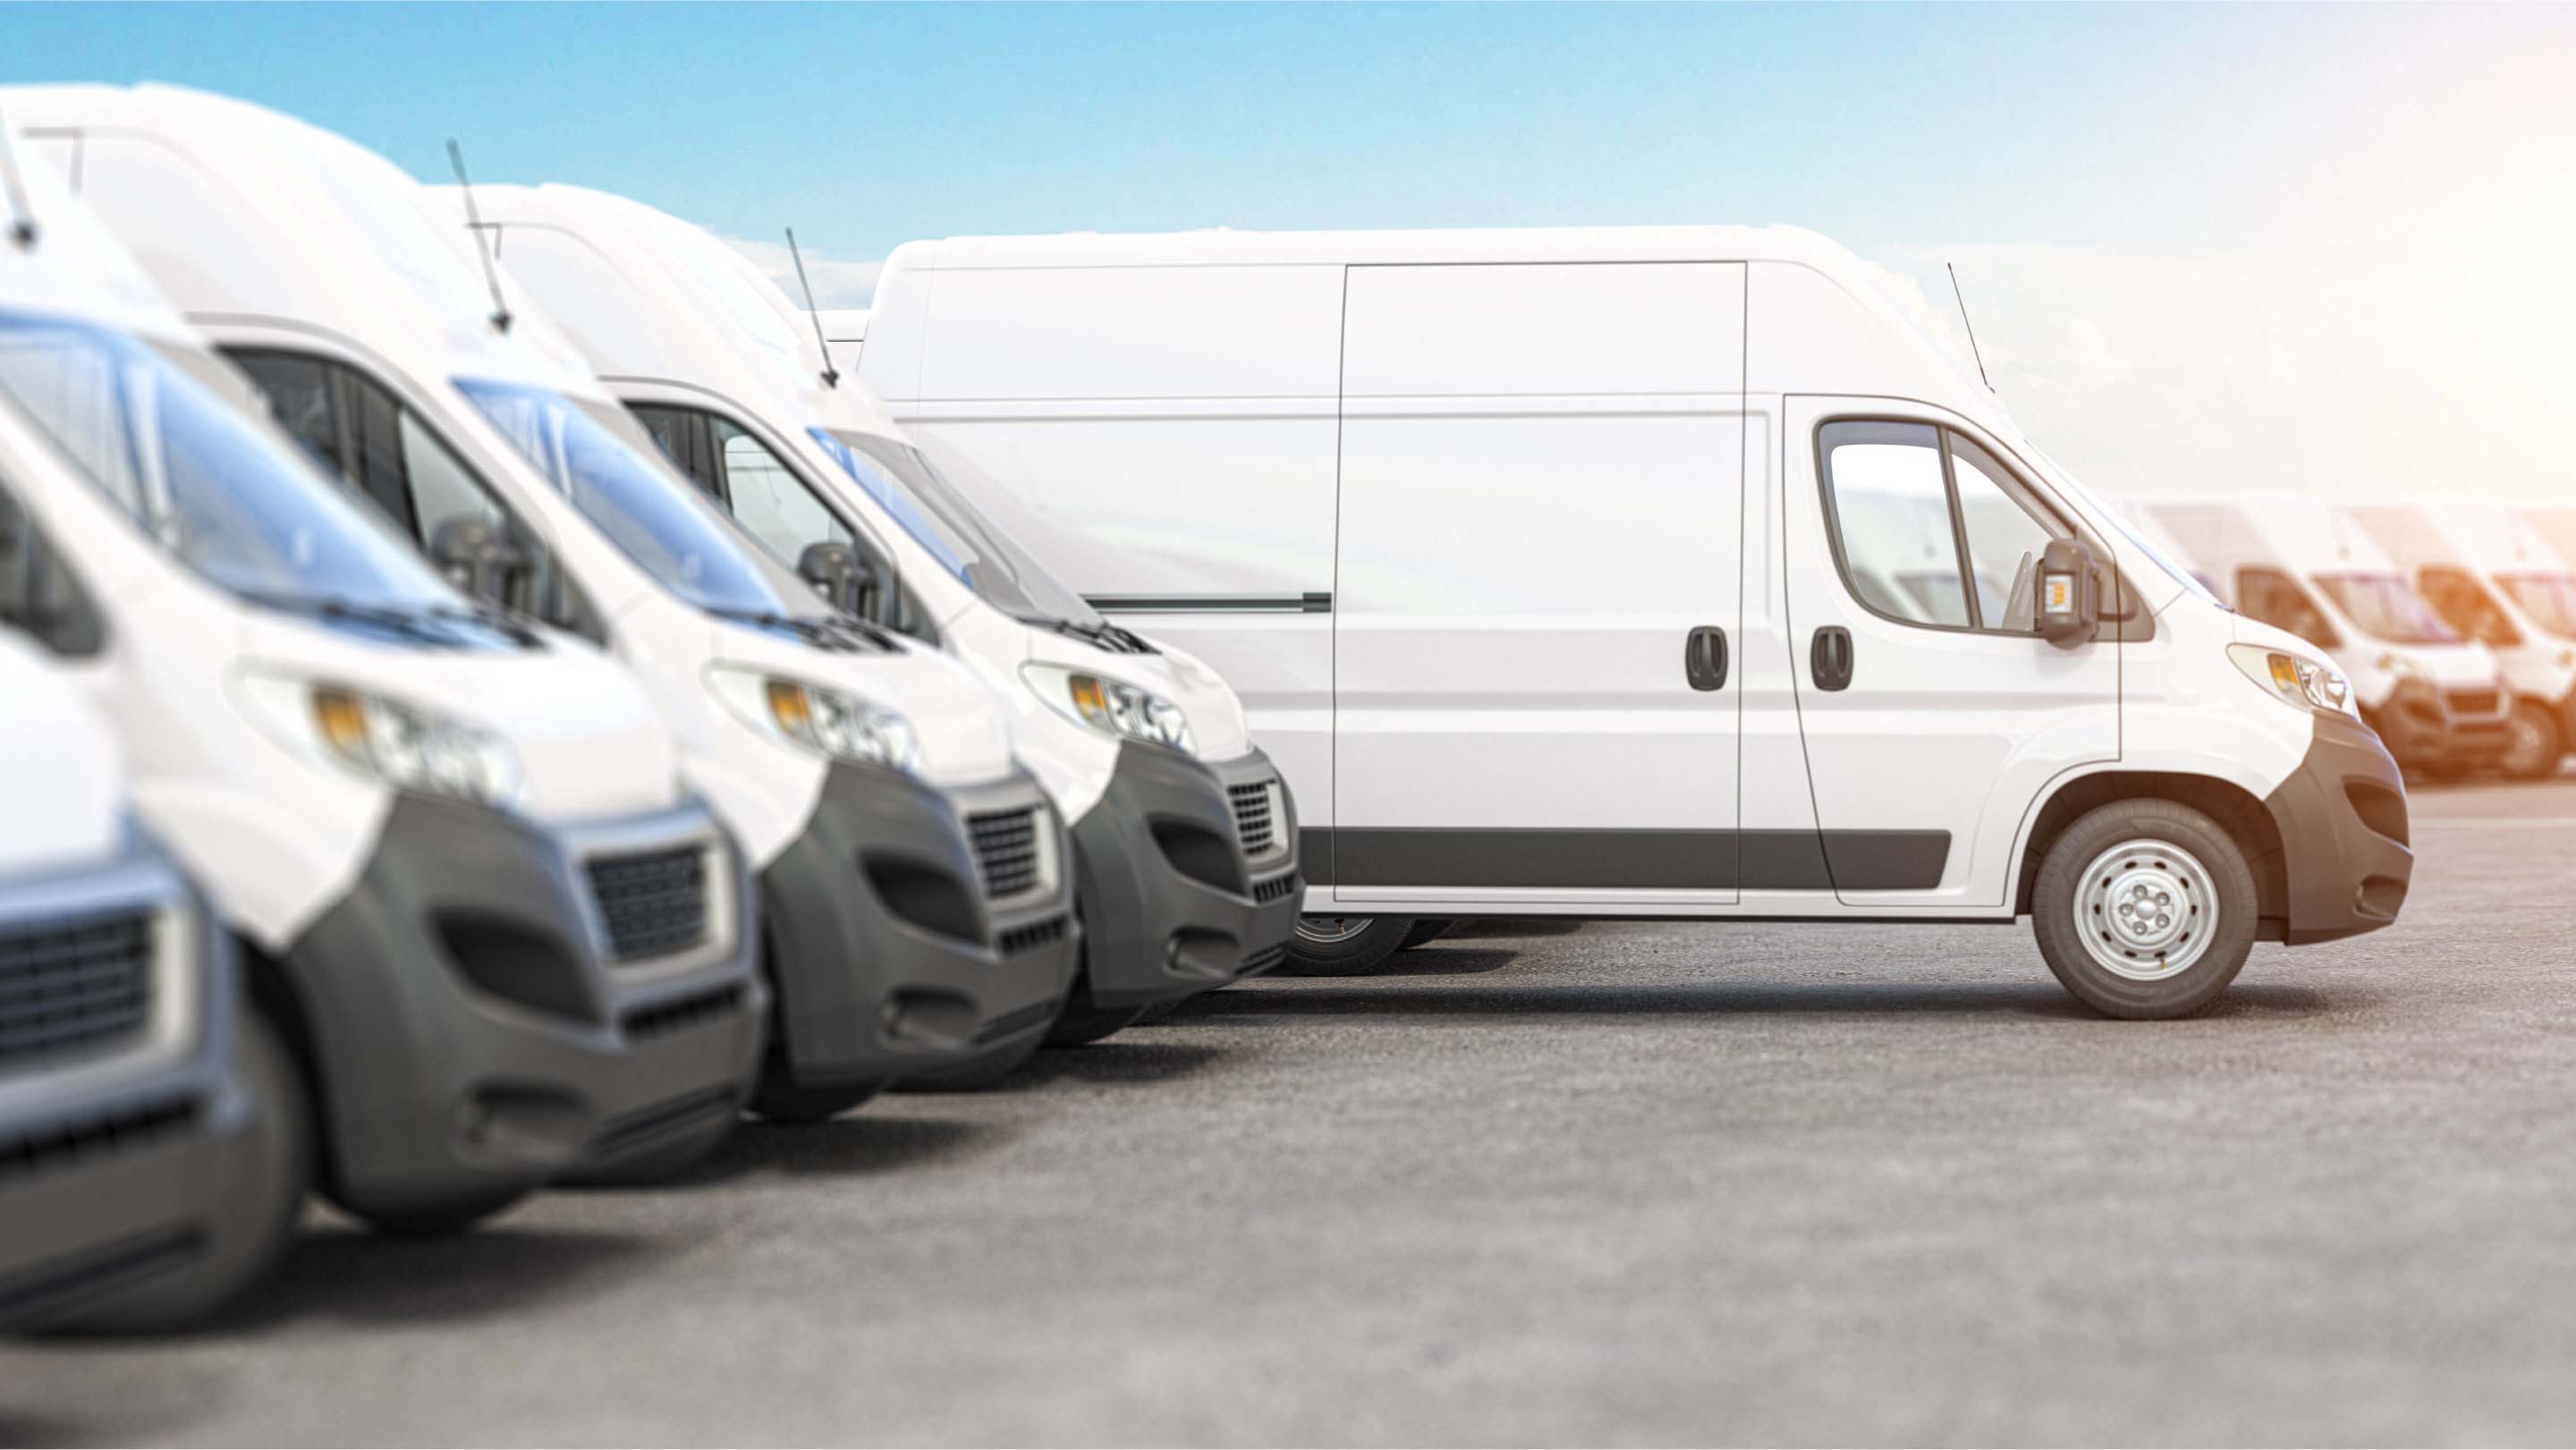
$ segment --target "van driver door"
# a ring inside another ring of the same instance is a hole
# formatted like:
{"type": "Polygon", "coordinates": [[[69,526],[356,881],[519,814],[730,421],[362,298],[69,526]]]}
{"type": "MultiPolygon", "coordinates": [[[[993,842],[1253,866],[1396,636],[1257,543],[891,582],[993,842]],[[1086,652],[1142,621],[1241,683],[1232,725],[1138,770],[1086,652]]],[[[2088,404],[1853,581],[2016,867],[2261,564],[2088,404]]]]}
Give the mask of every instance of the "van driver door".
{"type": "Polygon", "coordinates": [[[1335,820],[1305,864],[1341,903],[1379,909],[1430,901],[1540,910],[1643,903],[1678,911],[1736,900],[1744,266],[1686,263],[1353,265],[1347,275],[1334,617],[1335,820]]]}
{"type": "MultiPolygon", "coordinates": [[[[2011,849],[2024,817],[2051,781],[2066,771],[2120,755],[2118,625],[2068,646],[2041,639],[2035,624],[2036,561],[2050,538],[2082,537],[2073,515],[2038,483],[2035,469],[1943,409],[1888,400],[1792,395],[1784,400],[1782,438],[1789,633],[1800,724],[1820,833],[1826,886],[1846,905],[2009,907],[2015,881],[2011,849]]],[[[2116,572],[2100,569],[2105,611],[2118,610],[2116,572]]],[[[2087,538],[2098,561],[2111,558],[2100,541],[2087,538]]]]}

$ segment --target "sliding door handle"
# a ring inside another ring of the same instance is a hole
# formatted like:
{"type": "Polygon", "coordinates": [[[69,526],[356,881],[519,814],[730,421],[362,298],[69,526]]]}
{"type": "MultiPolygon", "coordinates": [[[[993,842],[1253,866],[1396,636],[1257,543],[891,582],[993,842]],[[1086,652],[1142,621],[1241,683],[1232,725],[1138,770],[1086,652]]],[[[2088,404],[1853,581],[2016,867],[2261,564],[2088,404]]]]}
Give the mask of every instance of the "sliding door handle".
{"type": "Polygon", "coordinates": [[[1686,677],[1692,689],[1705,692],[1720,689],[1726,681],[1729,665],[1727,638],[1723,629],[1711,625],[1692,629],[1686,639],[1685,660],[1686,677]]]}
{"type": "Polygon", "coordinates": [[[1818,628],[1812,637],[1810,663],[1812,681],[1819,690],[1831,692],[1845,689],[1852,682],[1854,667],[1853,641],[1847,629],[1838,625],[1818,628]]]}

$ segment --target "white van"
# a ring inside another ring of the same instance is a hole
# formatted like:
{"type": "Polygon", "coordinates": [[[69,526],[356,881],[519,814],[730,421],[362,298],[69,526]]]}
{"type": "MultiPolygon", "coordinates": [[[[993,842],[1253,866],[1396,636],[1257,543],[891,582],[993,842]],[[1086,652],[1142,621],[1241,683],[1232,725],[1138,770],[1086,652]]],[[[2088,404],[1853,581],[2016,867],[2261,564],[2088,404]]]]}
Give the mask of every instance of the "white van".
{"type": "Polygon", "coordinates": [[[1281,956],[1300,894],[1294,805],[1269,759],[1252,744],[1241,707],[1223,680],[1190,657],[1113,626],[967,503],[853,377],[829,378],[811,322],[736,251],[707,233],[644,205],[576,187],[477,188],[471,197],[504,271],[562,325],[671,458],[783,562],[839,551],[863,569],[851,607],[950,648],[980,671],[1013,709],[1021,751],[1072,824],[1088,958],[1072,1004],[1051,1035],[1057,1043],[1089,1042],[1121,1027],[1143,1010],[1266,968],[1281,956]]]}
{"type": "Polygon", "coordinates": [[[956,659],[831,611],[675,474],[539,308],[490,288],[478,246],[425,189],[354,143],[262,108],[188,90],[33,87],[0,98],[180,304],[261,387],[283,423],[471,590],[603,646],[628,665],[678,734],[684,771],[739,842],[756,875],[778,1023],[752,1108],[779,1119],[826,1118],[865,1099],[896,1077],[1024,1051],[1056,1015],[1071,976],[1076,941],[1061,819],[1013,756],[1009,725],[990,689],[956,659]]]}
{"type": "MultiPolygon", "coordinates": [[[[303,1177],[273,1098],[297,1091],[274,1035],[244,1021],[231,944],[181,876],[129,817],[110,728],[66,680],[14,636],[0,631],[0,889],[0,1278],[0,1330],[66,1323],[172,1326],[212,1308],[256,1278],[286,1241],[303,1177]]],[[[21,541],[0,535],[0,555],[21,541]]]]}
{"type": "Polygon", "coordinates": [[[2217,497],[2156,497],[2143,506],[2221,585],[2239,613],[2289,631],[2329,652],[2351,681],[2362,713],[2401,764],[2449,777],[2495,767],[2510,742],[2511,703],[2500,668],[2486,647],[2457,633],[2418,593],[2404,570],[2339,503],[2307,496],[2249,494],[2217,497]]]}
{"type": "Polygon", "coordinates": [[[628,674],[585,644],[535,633],[459,595],[262,420],[247,382],[188,331],[111,239],[38,165],[23,166],[36,241],[0,250],[0,534],[13,542],[0,584],[0,621],[44,646],[117,727],[138,815],[204,888],[244,948],[257,1025],[285,1040],[300,1065],[282,1133],[315,1139],[321,1191],[354,1216],[397,1229],[451,1228],[493,1212],[564,1171],[652,1177],[696,1157],[728,1128],[756,1065],[761,1023],[739,859],[708,809],[679,787],[674,740],[628,674]]]}
{"type": "Polygon", "coordinates": [[[2497,660],[2511,694],[2509,738],[2498,763],[2508,775],[2528,779],[2555,775],[2571,743],[2576,743],[2576,572],[2516,511],[2491,500],[2449,497],[2411,501],[2365,502],[2349,505],[2351,514],[2410,575],[2417,592],[2455,632],[2486,647],[2497,660]]]}
{"type": "Polygon", "coordinates": [[[2225,987],[2256,938],[2317,942],[2393,920],[2411,872],[2400,777],[2316,649],[2210,605],[2025,441],[1994,399],[1906,323],[1839,247],[1794,229],[1679,229],[1089,236],[908,243],[882,273],[858,366],[927,451],[979,464],[984,508],[1111,614],[1148,619],[1231,679],[1303,806],[1309,912],[1391,948],[1408,918],[1503,914],[2006,922],[2027,914],[2059,979],[2102,1011],[2144,1017],[2193,1011],[2225,987]]]}

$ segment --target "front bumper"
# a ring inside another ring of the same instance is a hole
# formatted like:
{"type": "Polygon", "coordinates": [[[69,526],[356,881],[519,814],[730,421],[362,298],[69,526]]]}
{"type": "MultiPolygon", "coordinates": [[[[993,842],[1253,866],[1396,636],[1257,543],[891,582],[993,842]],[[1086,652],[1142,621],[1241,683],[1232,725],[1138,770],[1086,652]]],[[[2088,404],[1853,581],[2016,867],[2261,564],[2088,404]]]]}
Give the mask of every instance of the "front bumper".
{"type": "Polygon", "coordinates": [[[512,1196],[567,1168],[608,1166],[738,1112],[758,1063],[765,1002],[754,959],[755,924],[740,856],[705,807],[694,802],[655,815],[550,829],[463,802],[398,796],[360,881],[286,953],[281,963],[305,1014],[319,1079],[325,1193],[360,1216],[437,1215],[512,1196]],[[621,946],[618,931],[635,923],[604,905],[614,890],[595,870],[697,861],[705,921],[693,944],[621,946]]]}
{"type": "Polygon", "coordinates": [[[2468,692],[2485,697],[2479,709],[2462,709],[2450,695],[2418,680],[2403,681],[2378,710],[2370,712],[2370,725],[2381,737],[2391,755],[2405,767],[2471,771],[2492,766],[2502,757],[2510,742],[2509,700],[2501,690],[2468,692]]]}
{"type": "Polygon", "coordinates": [[[1124,741],[1104,795],[1073,829],[1087,946],[1088,995],[1096,1008],[1114,1009],[1176,1000],[1272,967],[1282,956],[1302,899],[1294,802],[1274,765],[1257,749],[1233,761],[1207,764],[1159,746],[1124,741]],[[1268,805],[1267,847],[1249,852],[1235,800],[1256,795],[1268,805]]]}
{"type": "Polygon", "coordinates": [[[2264,802],[2281,836],[2285,890],[2280,938],[2292,946],[2328,941],[2385,927],[2395,921],[2409,887],[2413,863],[2402,774],[2388,749],[2370,728],[2341,715],[2318,714],[2312,744],[2300,767],[2281,783],[2264,802]]]}
{"type": "Polygon", "coordinates": [[[809,1084],[889,1079],[1003,1051],[1043,1034],[1061,1010],[1079,958],[1081,929],[1074,916],[1063,826],[1046,794],[1024,770],[984,786],[940,790],[888,771],[835,763],[807,828],[760,876],[783,1045],[791,1077],[809,1084]],[[1033,818],[1029,842],[1039,858],[1036,884],[997,899],[989,893],[978,829],[1011,830],[1023,814],[1033,818]]]}
{"type": "MultiPolygon", "coordinates": [[[[136,1036],[13,1062],[0,1055],[0,1327],[35,1322],[103,1293],[132,1288],[191,1265],[220,1231],[227,1175],[244,1170],[237,1152],[256,1124],[256,1104],[228,1069],[239,994],[229,939],[207,927],[207,915],[158,853],[143,847],[105,871],[0,886],[0,935],[90,929],[150,914],[154,944],[148,1025],[136,1036]]],[[[30,988],[37,965],[22,959],[0,988],[30,988]]]]}

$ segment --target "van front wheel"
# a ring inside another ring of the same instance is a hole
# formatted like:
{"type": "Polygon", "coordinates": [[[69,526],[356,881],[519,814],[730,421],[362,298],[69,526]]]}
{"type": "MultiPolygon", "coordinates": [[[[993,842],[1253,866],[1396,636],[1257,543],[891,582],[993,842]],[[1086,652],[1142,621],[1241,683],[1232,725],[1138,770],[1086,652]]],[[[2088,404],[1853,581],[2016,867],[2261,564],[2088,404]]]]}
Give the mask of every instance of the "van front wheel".
{"type": "Polygon", "coordinates": [[[1405,945],[1413,926],[1414,918],[1304,915],[1298,918],[1287,945],[1286,971],[1310,975],[1357,975],[1372,971],[1405,945]]]}
{"type": "Polygon", "coordinates": [[[2051,845],[2040,866],[2031,901],[2034,931],[2043,957],[2058,980],[2080,1000],[2109,1016],[2140,1020],[2182,1017],[2203,1009],[2231,984],[2250,952],[2257,925],[2257,892],[2251,869],[2234,840],[2206,814],[2176,802],[2141,799],[2110,803],[2080,818],[2051,845]]]}
{"type": "Polygon", "coordinates": [[[2517,779],[2536,779],[2556,774],[2565,748],[2556,712],[2540,700],[2527,699],[2516,702],[2511,718],[2506,749],[2499,763],[2506,774],[2517,779]]]}

